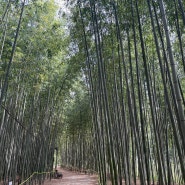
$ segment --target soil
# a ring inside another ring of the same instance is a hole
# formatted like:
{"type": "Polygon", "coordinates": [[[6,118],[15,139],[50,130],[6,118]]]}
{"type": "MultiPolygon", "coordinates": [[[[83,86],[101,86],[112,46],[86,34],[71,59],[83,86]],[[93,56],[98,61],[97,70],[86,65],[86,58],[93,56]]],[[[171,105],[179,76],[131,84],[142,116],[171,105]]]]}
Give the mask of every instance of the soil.
{"type": "Polygon", "coordinates": [[[98,176],[96,175],[88,175],[83,173],[79,173],[71,171],[69,171],[62,169],[58,169],[58,172],[62,172],[63,176],[62,180],[61,178],[48,180],[45,181],[44,185],[98,185],[98,176]]]}
{"type": "MultiPolygon", "coordinates": [[[[98,185],[98,175],[90,175],[83,173],[76,172],[63,169],[58,168],[58,172],[61,172],[63,174],[63,178],[57,178],[59,179],[54,178],[50,180],[46,180],[43,185],[98,185]]],[[[136,185],[141,185],[140,181],[138,180],[137,179],[136,185]]],[[[110,181],[106,184],[108,185],[112,185],[112,183],[110,181]]],[[[122,181],[123,185],[125,185],[125,181],[124,180],[122,181]]],[[[152,182],[151,185],[158,185],[158,183],[153,184],[152,182]]],[[[133,182],[132,184],[134,184],[133,182]]]]}
{"type": "MultiPolygon", "coordinates": [[[[98,185],[98,175],[91,175],[83,173],[76,172],[63,169],[58,168],[58,172],[61,172],[63,174],[63,178],[52,178],[50,181],[49,179],[45,180],[44,184],[42,185],[98,185]]],[[[141,185],[140,181],[138,179],[136,183],[137,185],[141,185]]],[[[107,185],[111,185],[111,184],[110,180],[107,184],[107,185]]],[[[125,181],[124,180],[122,181],[123,185],[125,185],[125,181]]],[[[151,185],[158,185],[158,183],[152,184],[151,182],[151,185]]],[[[3,185],[2,181],[1,183],[0,181],[0,185],[3,185]]],[[[133,182],[132,184],[134,184],[133,182]]]]}

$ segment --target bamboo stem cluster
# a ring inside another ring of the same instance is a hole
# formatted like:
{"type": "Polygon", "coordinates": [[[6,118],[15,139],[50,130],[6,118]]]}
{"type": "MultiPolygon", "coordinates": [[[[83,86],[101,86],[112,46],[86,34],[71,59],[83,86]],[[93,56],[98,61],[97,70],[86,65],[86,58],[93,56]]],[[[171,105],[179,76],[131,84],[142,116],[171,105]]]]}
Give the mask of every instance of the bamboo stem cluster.
{"type": "MultiPolygon", "coordinates": [[[[135,184],[139,182],[143,185],[153,184],[157,183],[161,185],[181,184],[185,184],[185,146],[184,129],[185,125],[184,106],[184,79],[178,77],[184,74],[184,26],[183,22],[184,18],[184,10],[182,1],[175,0],[170,2],[161,0],[157,1],[118,0],[100,1],[79,1],[76,2],[76,10],[73,6],[73,12],[75,16],[73,29],[78,33],[72,32],[78,40],[79,52],[83,52],[85,56],[86,66],[84,70],[88,78],[88,85],[91,97],[91,105],[93,120],[93,131],[95,155],[101,184],[106,184],[110,177],[113,185],[122,184],[135,184]],[[76,29],[81,29],[80,34],[76,29]]],[[[70,147],[68,143],[68,151],[70,147]]]]}

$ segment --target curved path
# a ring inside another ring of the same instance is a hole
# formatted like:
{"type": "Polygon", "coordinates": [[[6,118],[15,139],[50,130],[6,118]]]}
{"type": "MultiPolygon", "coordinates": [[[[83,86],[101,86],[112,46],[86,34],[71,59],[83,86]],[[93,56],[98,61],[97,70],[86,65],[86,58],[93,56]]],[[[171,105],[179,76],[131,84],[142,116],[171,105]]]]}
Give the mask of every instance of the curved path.
{"type": "Polygon", "coordinates": [[[59,172],[62,172],[63,176],[63,178],[61,179],[53,179],[50,181],[51,180],[46,180],[44,184],[45,185],[98,185],[98,176],[96,175],[89,175],[81,173],[77,173],[75,172],[69,171],[62,169],[58,169],[59,172]]]}

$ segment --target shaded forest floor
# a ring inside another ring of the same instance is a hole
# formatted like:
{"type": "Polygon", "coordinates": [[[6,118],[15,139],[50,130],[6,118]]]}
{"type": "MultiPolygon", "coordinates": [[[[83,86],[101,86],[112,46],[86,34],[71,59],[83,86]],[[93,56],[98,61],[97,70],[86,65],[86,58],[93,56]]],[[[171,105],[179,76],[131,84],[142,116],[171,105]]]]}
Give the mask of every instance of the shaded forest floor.
{"type": "MultiPolygon", "coordinates": [[[[98,185],[98,175],[89,175],[84,173],[80,173],[63,169],[58,168],[58,171],[63,173],[63,178],[61,179],[56,179],[46,180],[44,183],[44,185],[98,185]]],[[[136,185],[141,185],[140,181],[138,180],[137,179],[136,185]]],[[[158,185],[158,183],[151,183],[151,185],[158,185]]],[[[122,184],[125,185],[125,181],[123,179],[122,184]]],[[[110,180],[107,184],[107,185],[111,185],[111,184],[110,180]]],[[[133,185],[136,183],[132,183],[133,185]]],[[[175,185],[177,185],[176,183],[175,185]]]]}
{"type": "Polygon", "coordinates": [[[46,180],[44,184],[45,185],[98,185],[98,176],[96,175],[89,175],[82,173],[77,173],[75,172],[62,169],[58,169],[59,172],[62,172],[63,176],[63,178],[62,179],[58,178],[60,179],[51,179],[51,182],[50,180],[46,180]]]}
{"type": "MultiPolygon", "coordinates": [[[[55,178],[45,180],[44,184],[42,185],[98,185],[98,175],[95,174],[91,175],[83,173],[81,173],[64,169],[58,168],[58,172],[61,172],[63,174],[63,178],[62,179],[60,178],[57,179],[55,178]]],[[[136,185],[142,185],[140,181],[138,180],[137,179],[136,185]]],[[[157,183],[152,183],[149,185],[160,185],[157,183]]],[[[110,181],[106,184],[108,185],[112,185],[110,181]]],[[[125,181],[123,179],[122,184],[125,185],[125,181]]],[[[3,185],[3,182],[0,182],[0,185],[3,185]]],[[[133,185],[136,183],[132,182],[131,184],[133,185]]],[[[178,184],[174,184],[172,185],[176,185],[178,184]]],[[[17,185],[17,184],[18,183],[14,184],[17,185]]]]}
{"type": "MultiPolygon", "coordinates": [[[[62,180],[61,178],[57,179],[53,178],[50,180],[46,180],[43,185],[98,185],[98,175],[90,175],[83,173],[79,173],[74,171],[70,171],[65,169],[62,169],[58,168],[58,172],[62,172],[63,176],[62,180]]],[[[138,180],[137,179],[136,185],[141,185],[140,181],[138,180]]],[[[110,180],[107,184],[107,185],[111,185],[111,184],[110,180]]],[[[124,180],[122,181],[123,185],[125,185],[125,181],[124,180]]],[[[158,183],[153,184],[152,182],[151,185],[158,185],[158,183]]],[[[135,184],[134,182],[133,184],[135,184]]]]}

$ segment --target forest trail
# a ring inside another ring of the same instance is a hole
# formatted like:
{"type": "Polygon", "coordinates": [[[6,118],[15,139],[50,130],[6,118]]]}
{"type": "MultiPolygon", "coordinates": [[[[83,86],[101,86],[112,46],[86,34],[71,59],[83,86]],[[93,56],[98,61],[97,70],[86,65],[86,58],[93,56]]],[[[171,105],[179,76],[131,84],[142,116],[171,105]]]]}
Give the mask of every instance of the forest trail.
{"type": "Polygon", "coordinates": [[[58,169],[59,172],[62,172],[63,176],[63,178],[62,179],[58,178],[60,179],[51,179],[51,182],[50,180],[46,180],[44,184],[45,185],[98,185],[98,176],[96,175],[89,175],[82,173],[77,173],[75,172],[62,169],[58,169]]]}
{"type": "MultiPolygon", "coordinates": [[[[57,179],[53,178],[50,180],[49,179],[45,181],[43,185],[98,185],[98,175],[89,175],[84,173],[80,173],[63,169],[58,168],[58,172],[61,172],[63,174],[63,178],[61,179],[62,178],[57,179]]],[[[137,179],[136,185],[141,185],[140,181],[138,180],[137,179]]],[[[151,185],[156,185],[159,183],[151,183],[151,185]]],[[[111,184],[110,180],[107,184],[107,185],[111,185],[111,184]]],[[[123,185],[125,185],[125,181],[124,180],[122,181],[123,185]]],[[[132,185],[136,184],[134,183],[132,183],[132,185]]]]}

